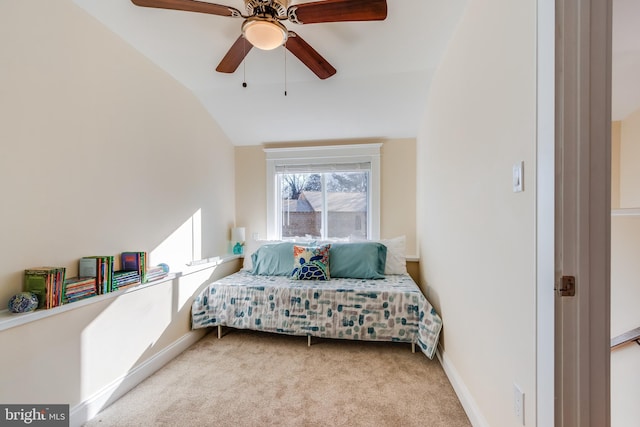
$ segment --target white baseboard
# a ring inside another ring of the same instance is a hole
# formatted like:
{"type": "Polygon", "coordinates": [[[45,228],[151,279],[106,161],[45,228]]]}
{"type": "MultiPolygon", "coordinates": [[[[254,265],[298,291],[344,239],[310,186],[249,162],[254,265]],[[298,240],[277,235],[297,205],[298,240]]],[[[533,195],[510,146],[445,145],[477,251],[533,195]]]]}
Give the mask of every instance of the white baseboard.
{"type": "Polygon", "coordinates": [[[89,420],[96,416],[99,412],[113,403],[133,388],[203,337],[207,332],[206,328],[189,332],[162,350],[121,377],[117,379],[89,398],[70,409],[70,427],[79,427],[89,420]]]}
{"type": "Polygon", "coordinates": [[[489,427],[489,424],[483,416],[471,394],[466,386],[446,353],[439,348],[436,353],[445,373],[447,376],[471,423],[475,427],[489,427]]]}

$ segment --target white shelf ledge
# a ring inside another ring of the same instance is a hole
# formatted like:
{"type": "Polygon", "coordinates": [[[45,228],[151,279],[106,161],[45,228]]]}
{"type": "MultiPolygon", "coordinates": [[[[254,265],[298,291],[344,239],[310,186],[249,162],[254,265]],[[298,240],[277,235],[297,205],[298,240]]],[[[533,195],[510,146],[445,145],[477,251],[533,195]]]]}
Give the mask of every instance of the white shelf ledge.
{"type": "Polygon", "coordinates": [[[26,313],[12,313],[8,309],[0,310],[0,331],[15,327],[72,310],[118,297],[125,294],[139,291],[146,288],[175,280],[177,278],[210,268],[213,268],[223,263],[238,259],[243,255],[229,255],[193,262],[189,265],[181,272],[171,273],[167,276],[158,280],[138,285],[121,290],[91,297],[49,309],[41,309],[26,313]]]}

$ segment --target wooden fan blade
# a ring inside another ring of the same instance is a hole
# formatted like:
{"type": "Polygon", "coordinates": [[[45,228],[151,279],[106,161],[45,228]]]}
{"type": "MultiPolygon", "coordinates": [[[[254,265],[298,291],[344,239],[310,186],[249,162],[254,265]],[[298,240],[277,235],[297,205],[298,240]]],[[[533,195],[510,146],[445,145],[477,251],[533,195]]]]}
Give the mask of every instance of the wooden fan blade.
{"type": "Polygon", "coordinates": [[[156,8],[187,11],[204,13],[223,16],[228,16],[241,17],[240,11],[232,7],[216,4],[192,0],[131,0],[133,4],[138,6],[156,8]]]}
{"type": "Polygon", "coordinates": [[[387,13],[387,7],[386,0],[324,0],[290,6],[288,10],[289,21],[299,24],[354,21],[365,21],[382,20],[386,19],[387,13]]]}
{"type": "Polygon", "coordinates": [[[336,69],[332,66],[314,49],[294,32],[289,31],[289,36],[284,46],[322,80],[332,76],[336,73],[336,69]]]}
{"type": "Polygon", "coordinates": [[[237,69],[253,46],[241,35],[234,43],[216,68],[216,71],[226,73],[233,73],[237,69]]]}

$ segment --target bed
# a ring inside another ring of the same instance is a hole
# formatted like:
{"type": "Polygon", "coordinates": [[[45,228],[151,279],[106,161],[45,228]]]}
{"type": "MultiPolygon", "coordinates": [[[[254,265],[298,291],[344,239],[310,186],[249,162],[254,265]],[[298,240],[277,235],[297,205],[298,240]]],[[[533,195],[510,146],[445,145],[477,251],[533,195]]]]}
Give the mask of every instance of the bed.
{"type": "Polygon", "coordinates": [[[292,276],[289,249],[294,250],[293,244],[281,245],[276,256],[252,255],[254,266],[237,272],[207,285],[194,299],[192,306],[192,328],[228,327],[302,336],[307,336],[310,345],[311,337],[375,341],[388,341],[410,343],[417,346],[430,359],[434,357],[442,324],[439,316],[405,269],[398,274],[385,274],[386,245],[383,252],[378,245],[371,250],[374,268],[368,272],[369,266],[363,264],[362,245],[344,247],[334,244],[329,271],[335,271],[337,276],[355,276],[351,277],[331,277],[326,280],[301,280],[292,276]],[[341,266],[347,253],[352,255],[346,265],[341,266]],[[261,270],[262,257],[266,259],[261,270]]]}

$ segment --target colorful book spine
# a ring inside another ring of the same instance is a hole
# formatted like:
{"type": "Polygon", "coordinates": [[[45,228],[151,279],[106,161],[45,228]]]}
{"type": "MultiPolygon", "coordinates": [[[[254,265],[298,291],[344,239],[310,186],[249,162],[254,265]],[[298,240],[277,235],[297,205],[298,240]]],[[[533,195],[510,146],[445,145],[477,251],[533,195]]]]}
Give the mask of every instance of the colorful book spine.
{"type": "Polygon", "coordinates": [[[24,270],[24,289],[37,295],[39,303],[38,308],[48,309],[82,299],[111,292],[128,287],[164,278],[168,274],[160,267],[148,267],[148,252],[141,251],[137,252],[122,252],[120,260],[122,270],[115,272],[114,267],[114,256],[89,256],[80,258],[78,262],[78,277],[65,278],[65,267],[37,267],[24,270]]]}
{"type": "Polygon", "coordinates": [[[75,301],[75,300],[87,298],[96,295],[96,277],[73,277],[65,280],[64,284],[62,302],[64,304],[75,301]]]}
{"type": "Polygon", "coordinates": [[[127,286],[131,286],[136,285],[141,283],[140,275],[138,271],[133,271],[122,270],[114,272],[114,282],[113,286],[115,291],[123,288],[127,286]]]}
{"type": "Polygon", "coordinates": [[[34,268],[26,269],[24,273],[24,290],[36,294],[38,298],[38,308],[48,309],[56,307],[61,305],[63,301],[63,293],[65,273],[65,268],[61,267],[36,267],[34,268]]]}
{"type": "Polygon", "coordinates": [[[82,276],[96,277],[96,293],[100,295],[112,291],[113,279],[113,274],[114,256],[91,256],[81,258],[79,262],[79,275],[82,276]]]}

